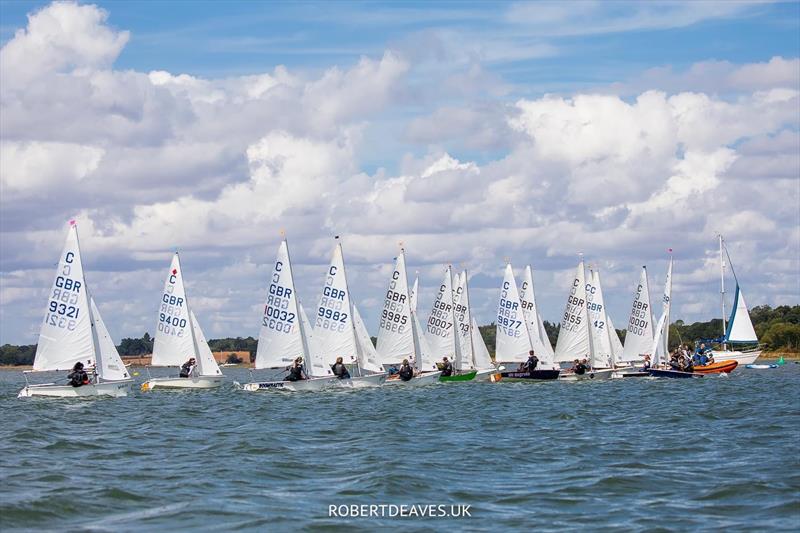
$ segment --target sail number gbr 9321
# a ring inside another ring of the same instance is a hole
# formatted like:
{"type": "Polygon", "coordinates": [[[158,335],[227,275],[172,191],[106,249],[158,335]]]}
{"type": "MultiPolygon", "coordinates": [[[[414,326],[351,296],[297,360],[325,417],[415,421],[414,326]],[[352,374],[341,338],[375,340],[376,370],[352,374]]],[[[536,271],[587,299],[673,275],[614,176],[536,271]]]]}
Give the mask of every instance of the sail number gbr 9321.
{"type": "Polygon", "coordinates": [[[55,280],[53,291],[44,320],[46,324],[71,331],[75,329],[81,310],[79,305],[82,282],[69,277],[71,273],[75,255],[72,251],[67,251],[61,271],[55,280]]]}

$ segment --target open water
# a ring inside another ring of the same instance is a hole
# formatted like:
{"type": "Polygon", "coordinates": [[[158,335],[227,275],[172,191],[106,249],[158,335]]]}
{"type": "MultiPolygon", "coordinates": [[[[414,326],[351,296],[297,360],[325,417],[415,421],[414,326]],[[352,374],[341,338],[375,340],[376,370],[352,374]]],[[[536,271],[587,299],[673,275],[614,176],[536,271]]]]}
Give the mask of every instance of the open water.
{"type": "MultiPolygon", "coordinates": [[[[24,381],[21,372],[0,371],[0,529],[48,531],[235,530],[276,531],[302,528],[316,530],[371,531],[380,526],[410,530],[464,529],[469,530],[727,530],[799,530],[800,522],[800,365],[789,364],[774,370],[738,369],[731,376],[684,380],[627,379],[604,382],[516,384],[457,383],[417,389],[395,388],[317,393],[249,393],[227,386],[215,392],[135,392],[128,398],[72,400],[15,398],[24,381]],[[329,518],[330,504],[445,505],[470,504],[469,518],[329,518]]],[[[226,368],[231,380],[248,381],[247,370],[226,368]]]]}

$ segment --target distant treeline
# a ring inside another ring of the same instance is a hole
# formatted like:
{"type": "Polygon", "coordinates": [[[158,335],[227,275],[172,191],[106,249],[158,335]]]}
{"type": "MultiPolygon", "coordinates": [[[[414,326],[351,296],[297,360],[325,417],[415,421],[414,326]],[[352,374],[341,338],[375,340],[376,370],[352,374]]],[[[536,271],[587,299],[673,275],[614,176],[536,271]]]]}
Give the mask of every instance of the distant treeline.
{"type": "MultiPolygon", "coordinates": [[[[789,352],[800,351],[800,305],[772,307],[763,304],[749,311],[760,342],[770,351],[789,352]]],[[[669,345],[671,349],[681,343],[693,344],[696,339],[715,338],[722,335],[722,319],[714,319],[709,321],[686,324],[683,320],[678,320],[670,325],[669,345]]],[[[32,365],[37,345],[16,346],[7,344],[0,347],[0,365],[32,365]]],[[[246,351],[250,353],[251,362],[255,357],[257,340],[251,336],[208,340],[211,350],[217,352],[232,351],[246,351]]],[[[153,339],[147,332],[140,338],[123,338],[117,349],[121,355],[146,355],[153,352],[153,339]]],[[[494,354],[496,342],[496,327],[494,323],[478,327],[490,353],[494,354]]],[[[551,343],[555,347],[560,326],[544,320],[544,326],[551,343]]],[[[624,342],[625,330],[617,330],[621,340],[624,342]]]]}

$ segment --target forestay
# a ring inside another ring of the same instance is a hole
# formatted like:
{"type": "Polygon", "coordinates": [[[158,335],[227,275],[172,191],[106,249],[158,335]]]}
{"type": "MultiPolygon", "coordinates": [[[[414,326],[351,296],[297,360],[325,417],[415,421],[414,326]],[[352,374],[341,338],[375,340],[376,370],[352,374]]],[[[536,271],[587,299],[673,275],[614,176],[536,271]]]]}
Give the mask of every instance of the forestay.
{"type": "Polygon", "coordinates": [[[414,355],[414,345],[411,316],[411,305],[408,290],[404,253],[402,249],[396,260],[395,267],[391,274],[381,314],[377,339],[377,351],[380,363],[388,365],[397,363],[414,355]]]}
{"type": "Polygon", "coordinates": [[[555,362],[562,362],[571,361],[575,359],[590,358],[592,353],[587,308],[585,274],[583,260],[578,265],[561,322],[560,329],[555,351],[555,362]]]}
{"type": "Polygon", "coordinates": [[[737,282],[733,307],[726,332],[726,342],[758,342],[744,297],[737,282]]]}
{"type": "Polygon", "coordinates": [[[523,279],[519,289],[519,295],[532,345],[539,362],[550,366],[554,361],[554,352],[546,333],[543,322],[536,302],[532,271],[530,265],[527,265],[523,274],[523,279]]]}
{"type": "Polygon", "coordinates": [[[216,376],[223,375],[207,342],[206,338],[193,311],[189,311],[196,344],[197,356],[196,362],[199,376],[216,376]]]}
{"type": "Polygon", "coordinates": [[[190,322],[182,269],[177,251],[173,256],[165,281],[160,305],[151,365],[156,366],[180,366],[190,358],[197,356],[190,328],[190,322]]]}
{"type": "Polygon", "coordinates": [[[49,295],[49,299],[40,332],[33,368],[38,371],[71,369],[76,362],[81,362],[86,366],[95,366],[95,345],[93,340],[89,301],[83,270],[76,225],[73,220],[70,226],[49,295]]]}
{"type": "Polygon", "coordinates": [[[358,360],[356,342],[352,318],[352,309],[345,269],[341,244],[337,237],[332,259],[326,274],[324,287],[318,303],[314,319],[314,348],[327,366],[333,365],[338,357],[342,357],[346,364],[356,364],[358,360]]]}
{"type": "Polygon", "coordinates": [[[522,362],[526,361],[532,346],[518,290],[511,265],[507,264],[502,284],[498,308],[496,326],[496,361],[503,362],[522,362]]]}
{"type": "Polygon", "coordinates": [[[130,376],[120,357],[115,345],[106,327],[93,298],[90,298],[91,311],[97,337],[97,347],[96,370],[99,377],[105,381],[114,381],[130,379],[130,376]]]}
{"type": "Polygon", "coordinates": [[[643,265],[640,278],[634,296],[626,334],[622,360],[627,362],[638,361],[642,359],[644,354],[652,354],[652,342],[654,337],[652,326],[652,311],[650,303],[649,287],[646,269],[643,265]]]}
{"type": "Polygon", "coordinates": [[[274,368],[283,368],[291,364],[297,356],[307,357],[308,353],[303,340],[303,334],[287,241],[285,239],[280,245],[271,276],[262,317],[255,362],[255,369],[274,368]]]}

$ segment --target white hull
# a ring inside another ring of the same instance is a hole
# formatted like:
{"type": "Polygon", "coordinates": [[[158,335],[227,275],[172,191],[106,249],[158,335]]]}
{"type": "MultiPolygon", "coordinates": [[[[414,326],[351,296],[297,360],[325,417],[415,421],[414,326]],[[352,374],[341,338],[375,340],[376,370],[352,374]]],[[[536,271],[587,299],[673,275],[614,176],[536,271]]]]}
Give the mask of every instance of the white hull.
{"type": "Polygon", "coordinates": [[[585,372],[587,373],[580,375],[572,373],[566,373],[562,372],[559,376],[557,380],[566,381],[602,380],[610,380],[615,371],[616,370],[608,368],[610,369],[599,369],[585,372]]]}
{"type": "Polygon", "coordinates": [[[439,382],[439,378],[441,374],[440,370],[435,372],[428,372],[417,375],[408,381],[404,381],[399,378],[399,376],[393,379],[386,379],[386,385],[415,386],[424,386],[434,384],[439,382]]]}
{"type": "Polygon", "coordinates": [[[299,391],[319,391],[330,388],[337,387],[338,378],[323,377],[294,381],[281,381],[255,382],[247,383],[242,386],[243,390],[254,392],[276,390],[290,391],[294,392],[299,391]]]}
{"type": "Polygon", "coordinates": [[[337,379],[337,386],[341,388],[373,388],[382,386],[385,382],[388,375],[387,373],[383,373],[379,374],[374,374],[352,377],[348,379],[337,379]]]}
{"type": "Polygon", "coordinates": [[[158,389],[208,389],[220,387],[224,380],[224,376],[194,376],[187,378],[181,378],[165,377],[153,378],[142,384],[141,389],[143,391],[158,389]]]}
{"type": "Polygon", "coordinates": [[[500,372],[496,369],[493,368],[491,369],[478,370],[478,371],[473,381],[480,382],[491,382],[491,376],[500,372]]]}
{"type": "Polygon", "coordinates": [[[761,354],[761,350],[743,352],[739,351],[718,351],[714,350],[712,352],[715,362],[727,361],[728,360],[736,360],[740,366],[754,363],[761,354]]]}
{"type": "Polygon", "coordinates": [[[46,384],[36,385],[27,385],[18,393],[18,398],[32,397],[36,396],[43,397],[55,397],[66,398],[107,396],[116,397],[123,397],[128,395],[133,380],[123,380],[125,381],[104,382],[96,384],[90,384],[79,387],[73,387],[69,385],[46,384]]]}

